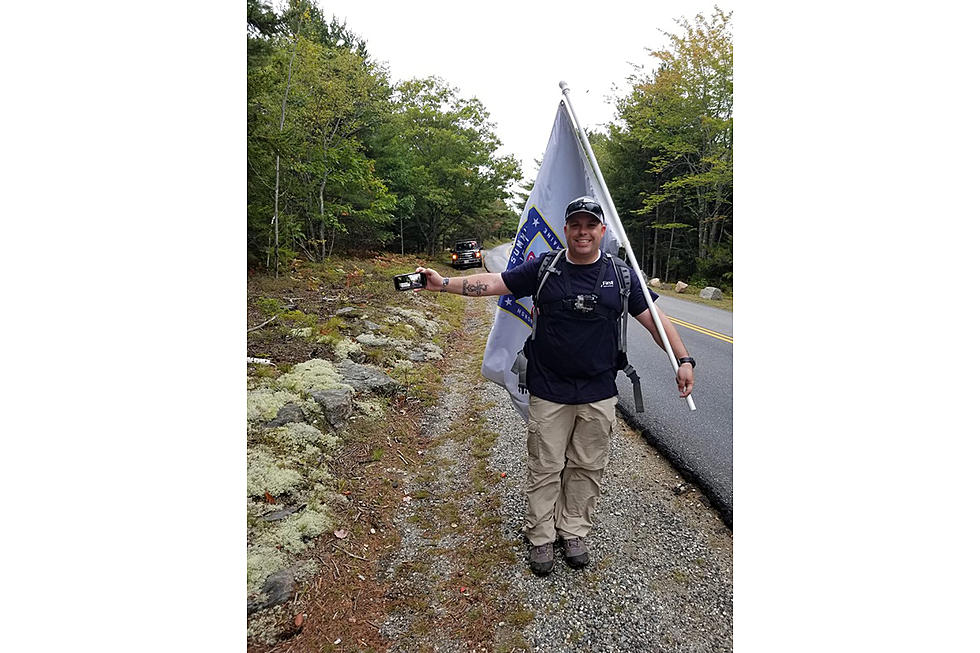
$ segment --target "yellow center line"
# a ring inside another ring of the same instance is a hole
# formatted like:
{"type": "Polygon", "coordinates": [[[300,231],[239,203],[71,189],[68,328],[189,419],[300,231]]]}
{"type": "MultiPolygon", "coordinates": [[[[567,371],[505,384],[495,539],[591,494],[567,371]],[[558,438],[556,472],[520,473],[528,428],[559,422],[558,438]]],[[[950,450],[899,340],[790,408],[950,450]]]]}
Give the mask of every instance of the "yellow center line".
{"type": "Polygon", "coordinates": [[[673,317],[668,317],[673,323],[699,332],[729,343],[733,345],[733,337],[707,329],[703,327],[686,322],[673,317]]]}

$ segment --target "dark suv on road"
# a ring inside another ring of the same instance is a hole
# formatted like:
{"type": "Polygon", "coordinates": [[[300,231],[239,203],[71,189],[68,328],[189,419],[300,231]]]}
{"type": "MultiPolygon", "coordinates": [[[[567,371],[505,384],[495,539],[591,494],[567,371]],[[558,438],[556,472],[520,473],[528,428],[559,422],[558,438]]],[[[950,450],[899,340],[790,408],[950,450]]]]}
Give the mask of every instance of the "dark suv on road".
{"type": "Polygon", "coordinates": [[[457,241],[451,251],[451,264],[453,268],[480,267],[482,264],[482,255],[478,242],[474,240],[457,241]]]}

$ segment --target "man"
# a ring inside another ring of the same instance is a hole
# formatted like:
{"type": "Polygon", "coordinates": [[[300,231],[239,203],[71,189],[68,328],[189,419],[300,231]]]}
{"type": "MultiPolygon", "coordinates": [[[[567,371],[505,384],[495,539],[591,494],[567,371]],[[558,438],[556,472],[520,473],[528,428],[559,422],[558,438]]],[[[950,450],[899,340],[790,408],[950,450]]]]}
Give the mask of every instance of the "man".
{"type": "MultiPolygon", "coordinates": [[[[590,560],[584,539],[592,529],[602,476],[609,459],[610,438],[615,419],[619,319],[622,315],[621,279],[615,261],[599,250],[606,229],[602,209],[591,197],[573,199],[566,208],[564,232],[568,249],[553,260],[556,271],[545,278],[534,306],[535,326],[522,351],[527,358],[526,385],[529,392],[527,511],[524,529],[531,546],[528,563],[534,573],[545,577],[554,567],[554,544],[560,535],[566,561],[571,568],[583,568],[590,560]]],[[[540,283],[539,270],[545,257],[540,256],[503,273],[483,273],[465,277],[446,278],[428,268],[418,268],[426,277],[426,290],[477,296],[513,294],[517,298],[535,295],[540,283]]],[[[693,362],[674,326],[657,307],[665,333],[680,364],[676,379],[681,398],[690,395],[694,385],[693,362]]],[[[664,347],[634,271],[630,270],[629,312],[650,332],[659,346],[664,347]]]]}

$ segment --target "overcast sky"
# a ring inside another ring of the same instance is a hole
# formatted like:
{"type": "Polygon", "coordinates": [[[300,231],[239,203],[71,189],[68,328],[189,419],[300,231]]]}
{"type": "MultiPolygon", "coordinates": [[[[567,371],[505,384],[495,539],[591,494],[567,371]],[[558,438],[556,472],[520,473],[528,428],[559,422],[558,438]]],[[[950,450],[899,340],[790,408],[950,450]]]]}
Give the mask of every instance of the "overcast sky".
{"type": "MultiPolygon", "coordinates": [[[[526,176],[535,174],[534,160],[542,156],[561,96],[559,80],[568,82],[577,116],[588,129],[613,120],[615,107],[607,101],[615,86],[621,96],[634,62],[649,68],[653,60],[645,49],[661,47],[666,42],[660,30],[679,31],[673,19],[683,16],[692,19],[699,12],[709,13],[714,3],[707,1],[626,2],[617,0],[601,2],[503,0],[494,3],[426,2],[366,2],[362,0],[316,0],[327,16],[334,14],[347,21],[348,27],[367,40],[369,55],[388,64],[395,80],[438,75],[460,90],[464,97],[476,96],[486,105],[503,145],[498,153],[517,155],[526,176]]],[[[727,12],[731,6],[720,4],[727,12]]]]}

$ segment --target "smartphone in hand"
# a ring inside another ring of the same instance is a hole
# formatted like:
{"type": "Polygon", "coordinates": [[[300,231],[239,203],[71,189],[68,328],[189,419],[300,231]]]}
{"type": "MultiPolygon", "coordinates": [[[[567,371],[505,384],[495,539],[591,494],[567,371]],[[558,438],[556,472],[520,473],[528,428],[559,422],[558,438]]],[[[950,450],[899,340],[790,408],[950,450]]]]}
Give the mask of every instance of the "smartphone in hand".
{"type": "Polygon", "coordinates": [[[425,279],[420,272],[396,275],[393,278],[394,287],[396,291],[403,291],[424,288],[426,283],[425,279]]]}

